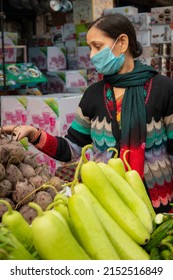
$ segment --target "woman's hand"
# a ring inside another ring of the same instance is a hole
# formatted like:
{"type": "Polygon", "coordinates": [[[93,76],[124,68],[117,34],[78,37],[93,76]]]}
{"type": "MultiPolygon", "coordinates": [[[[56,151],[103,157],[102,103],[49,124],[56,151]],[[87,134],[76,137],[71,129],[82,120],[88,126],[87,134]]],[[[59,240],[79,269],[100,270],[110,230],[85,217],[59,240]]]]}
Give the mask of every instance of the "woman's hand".
{"type": "Polygon", "coordinates": [[[37,128],[30,126],[24,125],[20,125],[12,126],[14,125],[11,125],[7,126],[3,126],[0,130],[0,132],[5,134],[5,133],[9,135],[13,135],[13,140],[15,140],[19,141],[25,137],[27,137],[29,141],[35,136],[37,132],[37,128]]]}

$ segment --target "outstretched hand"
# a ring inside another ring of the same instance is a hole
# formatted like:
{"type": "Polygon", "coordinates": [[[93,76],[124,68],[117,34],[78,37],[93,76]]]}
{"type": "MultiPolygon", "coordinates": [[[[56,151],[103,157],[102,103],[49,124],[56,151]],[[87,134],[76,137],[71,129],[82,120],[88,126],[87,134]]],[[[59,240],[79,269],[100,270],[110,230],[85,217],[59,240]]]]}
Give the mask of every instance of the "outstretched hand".
{"type": "Polygon", "coordinates": [[[8,125],[10,126],[5,126],[0,128],[0,133],[3,134],[13,135],[13,140],[19,141],[25,137],[29,138],[29,140],[33,138],[37,131],[37,128],[31,126],[23,125],[8,125]]]}

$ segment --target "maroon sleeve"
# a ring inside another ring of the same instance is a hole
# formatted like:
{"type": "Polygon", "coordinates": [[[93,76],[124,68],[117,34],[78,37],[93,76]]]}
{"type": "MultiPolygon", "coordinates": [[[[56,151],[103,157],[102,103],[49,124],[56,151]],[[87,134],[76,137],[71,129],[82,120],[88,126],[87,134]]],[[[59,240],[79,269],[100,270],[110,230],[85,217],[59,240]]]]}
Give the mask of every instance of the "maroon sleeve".
{"type": "Polygon", "coordinates": [[[55,136],[50,135],[50,134],[43,130],[39,131],[38,131],[37,135],[34,137],[33,141],[30,141],[37,149],[51,157],[57,160],[64,162],[69,162],[71,159],[71,150],[69,146],[68,142],[65,138],[61,137],[55,136]]]}
{"type": "Polygon", "coordinates": [[[51,157],[55,157],[56,153],[57,153],[58,145],[58,138],[55,138],[57,137],[51,135],[44,131],[43,130],[40,136],[39,142],[35,145],[35,147],[51,157]]]}

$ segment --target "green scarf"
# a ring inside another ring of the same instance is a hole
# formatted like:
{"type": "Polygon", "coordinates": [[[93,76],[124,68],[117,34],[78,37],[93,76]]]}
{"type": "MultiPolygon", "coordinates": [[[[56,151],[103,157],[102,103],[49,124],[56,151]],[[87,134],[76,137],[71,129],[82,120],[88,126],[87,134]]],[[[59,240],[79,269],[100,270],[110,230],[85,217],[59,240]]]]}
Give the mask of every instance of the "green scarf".
{"type": "Polygon", "coordinates": [[[151,79],[155,75],[159,73],[151,67],[143,64],[137,60],[134,68],[131,72],[123,74],[119,74],[111,75],[104,76],[105,83],[110,85],[113,87],[126,88],[125,93],[123,98],[121,116],[121,126],[120,157],[123,158],[123,155],[126,150],[131,150],[127,157],[126,157],[132,169],[136,169],[143,178],[144,164],[144,158],[146,135],[146,119],[145,96],[145,92],[144,87],[145,83],[151,79]]]}

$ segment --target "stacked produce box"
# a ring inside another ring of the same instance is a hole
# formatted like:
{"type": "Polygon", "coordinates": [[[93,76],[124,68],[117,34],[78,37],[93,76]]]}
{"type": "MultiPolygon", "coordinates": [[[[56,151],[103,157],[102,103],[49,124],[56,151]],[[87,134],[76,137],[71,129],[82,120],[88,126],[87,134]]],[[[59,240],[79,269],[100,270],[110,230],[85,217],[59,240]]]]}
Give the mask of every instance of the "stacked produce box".
{"type": "MultiPolygon", "coordinates": [[[[72,94],[74,95],[66,94],[51,94],[44,96],[24,96],[17,95],[13,96],[1,96],[0,100],[1,104],[1,126],[10,125],[30,125],[45,130],[52,135],[59,136],[64,136],[66,133],[74,118],[76,109],[78,105],[82,95],[80,94],[72,94]]],[[[33,145],[29,144],[26,138],[25,147],[28,151],[28,153],[36,154],[36,157],[39,163],[43,163],[47,165],[52,175],[54,175],[56,170],[62,163],[48,156],[43,153],[38,151],[33,145]]]]}

